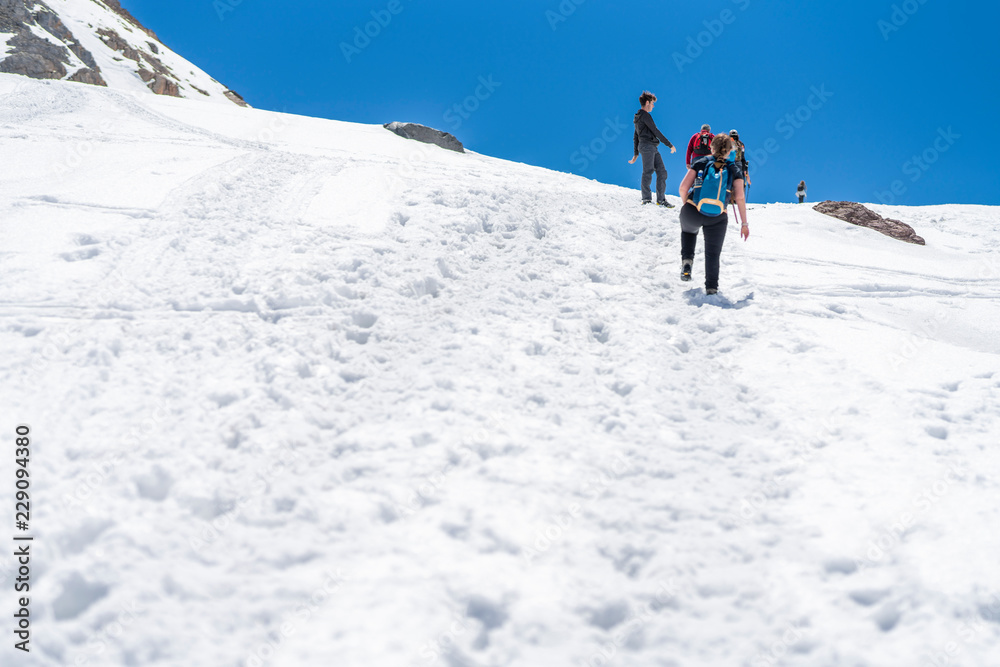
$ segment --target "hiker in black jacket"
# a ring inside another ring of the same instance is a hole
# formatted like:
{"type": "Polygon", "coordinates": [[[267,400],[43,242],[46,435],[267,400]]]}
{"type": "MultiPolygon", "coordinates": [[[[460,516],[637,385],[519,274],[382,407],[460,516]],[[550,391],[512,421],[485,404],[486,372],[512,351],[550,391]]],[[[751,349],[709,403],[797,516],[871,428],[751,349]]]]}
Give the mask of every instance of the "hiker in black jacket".
{"type": "Polygon", "coordinates": [[[650,187],[654,170],[657,175],[657,205],[673,208],[666,200],[665,196],[668,173],[658,150],[660,141],[669,147],[672,153],[676,153],[676,148],[658,129],[650,114],[657,99],[651,92],[644,91],[640,97],[641,109],[634,115],[634,155],[628,164],[634,164],[638,156],[642,155],[643,171],[641,181],[642,204],[649,204],[653,201],[650,187]]]}

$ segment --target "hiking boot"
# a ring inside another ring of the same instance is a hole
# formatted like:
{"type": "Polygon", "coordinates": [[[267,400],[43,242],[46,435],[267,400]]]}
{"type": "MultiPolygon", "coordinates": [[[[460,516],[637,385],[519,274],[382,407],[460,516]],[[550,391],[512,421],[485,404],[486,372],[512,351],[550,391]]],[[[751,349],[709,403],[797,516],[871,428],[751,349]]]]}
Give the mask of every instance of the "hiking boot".
{"type": "Polygon", "coordinates": [[[693,260],[689,259],[682,259],[682,266],[681,281],[690,281],[692,277],[691,273],[693,264],[693,260]]]}
{"type": "Polygon", "coordinates": [[[717,294],[718,290],[717,288],[706,288],[706,294],[709,295],[713,295],[717,294]]]}
{"type": "Polygon", "coordinates": [[[647,205],[652,203],[652,201],[650,200],[642,200],[642,205],[647,205]]]}
{"type": "Polygon", "coordinates": [[[660,206],[668,208],[674,208],[676,207],[667,201],[663,201],[665,202],[658,202],[657,205],[660,206]]]}

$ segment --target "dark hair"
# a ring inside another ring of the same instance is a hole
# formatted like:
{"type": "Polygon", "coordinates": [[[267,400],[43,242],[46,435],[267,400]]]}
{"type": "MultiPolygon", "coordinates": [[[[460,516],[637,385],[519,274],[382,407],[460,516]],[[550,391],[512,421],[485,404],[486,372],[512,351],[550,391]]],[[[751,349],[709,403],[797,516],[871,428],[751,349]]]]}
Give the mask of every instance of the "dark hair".
{"type": "Polygon", "coordinates": [[[653,102],[657,101],[657,97],[652,93],[648,91],[644,91],[641,95],[639,99],[640,105],[644,107],[647,103],[651,101],[653,102]]]}
{"type": "Polygon", "coordinates": [[[801,181],[800,182],[799,187],[805,187],[805,185],[806,185],[804,180],[803,180],[801,181]]]}
{"type": "Polygon", "coordinates": [[[733,141],[728,135],[720,134],[714,137],[711,146],[712,155],[716,158],[715,166],[717,170],[721,170],[725,164],[727,158],[733,147],[733,141]]]}

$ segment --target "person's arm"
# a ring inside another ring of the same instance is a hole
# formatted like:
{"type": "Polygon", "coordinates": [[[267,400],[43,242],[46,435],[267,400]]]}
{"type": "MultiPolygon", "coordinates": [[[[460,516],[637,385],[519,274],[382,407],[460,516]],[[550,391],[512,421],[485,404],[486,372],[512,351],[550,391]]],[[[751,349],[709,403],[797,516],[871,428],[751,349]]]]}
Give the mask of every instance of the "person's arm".
{"type": "Polygon", "coordinates": [[[633,157],[637,157],[639,154],[639,140],[638,127],[634,131],[633,143],[634,145],[634,153],[633,157]]]}
{"type": "Polygon", "coordinates": [[[687,203],[690,196],[690,191],[693,186],[697,175],[695,171],[689,168],[679,187],[679,196],[682,201],[682,205],[687,203]]]}
{"type": "Polygon", "coordinates": [[[650,114],[647,114],[643,119],[647,126],[660,141],[672,149],[672,153],[676,151],[676,149],[673,145],[660,131],[656,125],[650,114]]]}
{"type": "Polygon", "coordinates": [[[686,163],[689,167],[692,163],[692,156],[694,148],[695,140],[698,135],[696,134],[691,137],[688,143],[686,155],[686,163]]]}
{"type": "Polygon", "coordinates": [[[746,241],[749,236],[749,228],[747,218],[747,213],[744,186],[744,182],[742,178],[734,181],[734,194],[741,219],[741,237],[746,241]]]}

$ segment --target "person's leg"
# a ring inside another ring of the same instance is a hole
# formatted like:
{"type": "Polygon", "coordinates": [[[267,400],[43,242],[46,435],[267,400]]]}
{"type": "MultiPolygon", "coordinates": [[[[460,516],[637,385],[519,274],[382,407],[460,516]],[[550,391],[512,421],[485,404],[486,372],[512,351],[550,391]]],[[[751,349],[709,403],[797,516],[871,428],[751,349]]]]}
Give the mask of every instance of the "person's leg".
{"type": "Polygon", "coordinates": [[[804,202],[804,195],[799,195],[798,198],[798,203],[800,203],[800,204],[804,202]]]}
{"type": "Polygon", "coordinates": [[[695,226],[701,222],[697,220],[702,216],[693,205],[689,203],[683,206],[680,212],[680,220],[682,225],[681,240],[681,249],[682,267],[685,262],[690,262],[694,259],[698,236],[697,232],[692,232],[684,231],[685,226],[689,229],[697,228],[691,226],[694,220],[695,226]]]}
{"type": "Polygon", "coordinates": [[[655,169],[657,176],[657,181],[656,190],[658,203],[665,203],[666,201],[665,195],[667,178],[668,174],[661,156],[657,150],[655,161],[655,169]]]}
{"type": "Polygon", "coordinates": [[[640,152],[642,160],[643,170],[641,180],[641,193],[643,201],[652,201],[652,195],[650,187],[655,169],[655,161],[658,156],[655,147],[651,147],[651,150],[641,147],[640,152]]]}
{"type": "Polygon", "coordinates": [[[705,242],[706,289],[717,289],[719,280],[720,258],[728,226],[728,216],[723,213],[719,222],[703,227],[705,242]]]}

